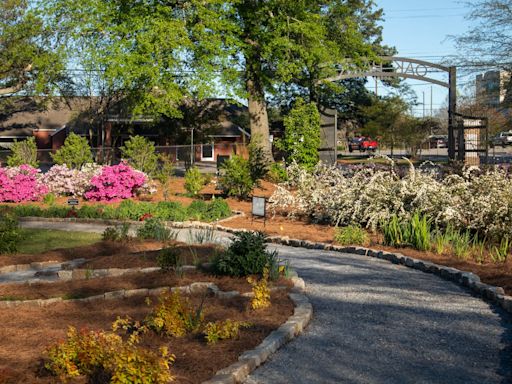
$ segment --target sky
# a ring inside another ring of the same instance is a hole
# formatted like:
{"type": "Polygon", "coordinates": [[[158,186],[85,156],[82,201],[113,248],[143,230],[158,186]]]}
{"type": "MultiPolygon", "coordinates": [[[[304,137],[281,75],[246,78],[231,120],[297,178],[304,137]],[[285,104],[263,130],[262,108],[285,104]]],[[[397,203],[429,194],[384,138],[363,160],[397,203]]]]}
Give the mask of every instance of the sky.
{"type": "MultiPolygon", "coordinates": [[[[383,36],[385,45],[394,46],[398,51],[397,57],[415,58],[436,63],[442,62],[447,56],[457,54],[458,52],[452,40],[447,36],[464,34],[470,27],[471,23],[465,18],[469,10],[460,1],[448,0],[375,0],[378,7],[384,9],[383,36]]],[[[417,95],[419,103],[423,103],[423,92],[425,96],[425,114],[429,117],[431,108],[435,111],[445,105],[448,92],[445,88],[416,80],[407,80],[417,95]],[[431,103],[431,90],[433,102],[431,103]]],[[[474,80],[475,75],[468,76],[458,76],[459,92],[474,80]]],[[[419,116],[423,115],[423,104],[414,107],[413,111],[415,115],[419,116]]],[[[368,83],[369,90],[376,88],[372,78],[368,83]]]]}

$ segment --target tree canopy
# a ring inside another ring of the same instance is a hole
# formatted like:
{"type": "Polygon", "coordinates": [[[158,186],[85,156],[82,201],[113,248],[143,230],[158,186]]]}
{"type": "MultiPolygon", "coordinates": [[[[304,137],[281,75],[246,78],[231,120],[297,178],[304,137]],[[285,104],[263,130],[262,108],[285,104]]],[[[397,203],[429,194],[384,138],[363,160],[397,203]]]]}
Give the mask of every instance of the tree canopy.
{"type": "Polygon", "coordinates": [[[187,98],[203,98],[221,92],[230,97],[242,97],[248,100],[251,130],[261,140],[261,144],[268,152],[270,147],[267,107],[267,97],[285,87],[301,87],[313,93],[318,80],[332,73],[334,64],[349,58],[357,60],[375,55],[376,47],[380,46],[381,30],[377,23],[383,12],[376,9],[373,0],[229,0],[194,0],[186,1],[140,0],[135,2],[88,0],[40,0],[46,18],[58,33],[58,39],[67,49],[69,62],[78,64],[83,69],[97,71],[109,85],[109,92],[122,94],[128,101],[133,114],[151,113],[180,118],[179,105],[187,98]]]}
{"type": "Polygon", "coordinates": [[[31,11],[27,0],[3,0],[0,4],[0,96],[11,95],[22,92],[39,94],[50,94],[57,85],[58,80],[62,80],[62,63],[59,57],[59,52],[50,48],[51,31],[43,25],[43,21],[31,11]]]}

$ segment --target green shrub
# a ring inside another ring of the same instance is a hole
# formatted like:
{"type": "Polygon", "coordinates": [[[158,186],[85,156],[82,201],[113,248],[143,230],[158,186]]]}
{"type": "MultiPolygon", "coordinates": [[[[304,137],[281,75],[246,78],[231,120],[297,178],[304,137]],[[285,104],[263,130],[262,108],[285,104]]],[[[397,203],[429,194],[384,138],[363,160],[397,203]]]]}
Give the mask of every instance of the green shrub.
{"type": "Polygon", "coordinates": [[[249,153],[249,166],[251,178],[254,183],[258,185],[258,180],[265,178],[269,171],[270,163],[269,159],[262,147],[258,144],[261,140],[256,136],[254,136],[251,141],[248,147],[249,153]]]}
{"type": "Polygon", "coordinates": [[[257,274],[262,275],[265,268],[276,264],[277,260],[277,251],[269,252],[266,249],[266,235],[260,232],[242,232],[236,234],[229,248],[223,253],[217,256],[213,264],[213,268],[216,273],[220,275],[225,275],[238,277],[242,277],[257,274]]]}
{"type": "Polygon", "coordinates": [[[169,187],[169,182],[175,171],[175,165],[170,155],[166,154],[160,154],[159,156],[160,164],[156,172],[154,177],[160,182],[163,189],[164,200],[168,200],[170,194],[169,187]]]}
{"type": "Polygon", "coordinates": [[[295,162],[306,169],[311,170],[315,167],[319,160],[318,149],[321,143],[320,136],[320,115],[315,103],[305,103],[302,99],[298,99],[290,113],[284,119],[284,127],[285,131],[283,139],[276,141],[276,147],[282,150],[286,153],[286,163],[289,164],[295,162]]]}
{"type": "Polygon", "coordinates": [[[384,239],[384,244],[389,246],[400,247],[406,245],[404,237],[404,230],[402,224],[397,216],[392,216],[390,220],[386,222],[386,221],[382,222],[380,226],[383,233],[384,239]]]}
{"type": "Polygon", "coordinates": [[[158,163],[158,156],[155,152],[154,144],[144,137],[136,135],[129,138],[120,149],[122,158],[126,160],[130,166],[149,175],[153,175],[156,172],[158,163]]]}
{"type": "Polygon", "coordinates": [[[66,139],[63,146],[57,150],[55,154],[51,154],[52,158],[55,163],[60,165],[65,164],[68,168],[79,169],[85,164],[93,162],[92,152],[86,138],[80,136],[74,133],[70,133],[66,139]]]}
{"type": "Polygon", "coordinates": [[[201,173],[197,167],[193,166],[187,170],[184,177],[185,181],[184,186],[188,193],[193,196],[196,196],[204,186],[206,181],[205,177],[201,173]]]}
{"type": "Polygon", "coordinates": [[[218,186],[223,192],[229,196],[234,196],[243,199],[247,198],[250,194],[255,185],[255,183],[251,176],[251,171],[249,161],[239,156],[236,155],[229,159],[222,164],[222,173],[218,180],[218,186]]]}
{"type": "Polygon", "coordinates": [[[7,159],[7,165],[10,167],[14,167],[19,166],[25,164],[29,165],[35,168],[38,168],[39,164],[37,160],[37,147],[34,136],[22,141],[15,141],[11,148],[11,153],[7,159]]]}
{"type": "Polygon", "coordinates": [[[201,200],[196,200],[191,203],[187,209],[187,213],[189,217],[194,219],[196,220],[200,220],[204,217],[206,216],[208,209],[208,205],[205,201],[201,200]]]}
{"type": "Polygon", "coordinates": [[[286,170],[286,168],[280,163],[272,163],[267,174],[267,180],[274,183],[281,183],[287,181],[288,177],[286,170]]]}
{"type": "Polygon", "coordinates": [[[431,223],[425,215],[421,216],[416,212],[411,218],[409,224],[410,228],[409,230],[410,238],[409,240],[413,248],[423,251],[430,249],[431,241],[431,223]]]}
{"type": "Polygon", "coordinates": [[[5,253],[16,253],[18,249],[18,244],[22,237],[22,233],[19,227],[18,221],[14,216],[7,215],[0,218],[0,254],[5,253]]]}
{"type": "Polygon", "coordinates": [[[161,219],[155,218],[151,218],[146,220],[145,220],[143,225],[137,230],[137,237],[144,239],[152,239],[160,241],[167,241],[175,239],[177,236],[177,232],[173,232],[165,226],[161,219]]]}
{"type": "Polygon", "coordinates": [[[157,257],[157,264],[163,271],[175,270],[183,265],[181,255],[179,249],[175,246],[165,248],[161,249],[157,257]]]}
{"type": "Polygon", "coordinates": [[[44,210],[38,206],[37,206],[29,204],[27,205],[18,205],[12,209],[12,211],[16,216],[21,217],[44,217],[45,211],[46,210],[44,210]]]}
{"type": "Polygon", "coordinates": [[[335,241],[342,245],[368,245],[369,239],[367,232],[359,226],[355,225],[349,225],[349,226],[338,228],[336,228],[334,237],[335,241]]]}
{"type": "Polygon", "coordinates": [[[203,220],[208,221],[213,221],[222,219],[231,216],[231,211],[228,204],[225,200],[221,199],[213,199],[209,204],[206,213],[202,216],[203,220]]]}

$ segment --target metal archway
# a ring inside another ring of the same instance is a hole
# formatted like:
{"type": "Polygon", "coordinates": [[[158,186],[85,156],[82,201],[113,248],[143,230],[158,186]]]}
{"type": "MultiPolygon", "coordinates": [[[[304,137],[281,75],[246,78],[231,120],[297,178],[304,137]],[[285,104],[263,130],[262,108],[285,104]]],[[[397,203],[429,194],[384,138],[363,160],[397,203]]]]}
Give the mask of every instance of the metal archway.
{"type": "MultiPolygon", "coordinates": [[[[420,60],[390,56],[383,56],[374,61],[368,61],[362,65],[350,61],[336,66],[337,75],[320,80],[319,83],[324,82],[333,82],[345,79],[360,77],[397,78],[399,77],[419,80],[442,86],[448,89],[449,95],[448,116],[449,114],[448,131],[448,153],[449,159],[454,160],[459,149],[456,146],[456,142],[454,133],[456,128],[456,75],[457,73],[455,65],[449,67],[420,60]],[[435,72],[441,71],[448,74],[448,82],[444,82],[428,76],[435,72]]],[[[457,142],[463,142],[463,137],[459,137],[457,142]]],[[[458,130],[458,134],[463,136],[463,131],[458,130]]]]}

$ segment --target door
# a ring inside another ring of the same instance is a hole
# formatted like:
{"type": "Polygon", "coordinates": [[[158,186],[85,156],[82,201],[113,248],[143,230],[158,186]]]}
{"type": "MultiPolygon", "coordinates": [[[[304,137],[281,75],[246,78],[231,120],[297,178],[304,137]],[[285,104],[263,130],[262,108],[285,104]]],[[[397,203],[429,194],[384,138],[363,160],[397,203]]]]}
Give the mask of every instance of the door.
{"type": "Polygon", "coordinates": [[[201,147],[201,161],[214,161],[214,144],[202,144],[201,147]]]}

